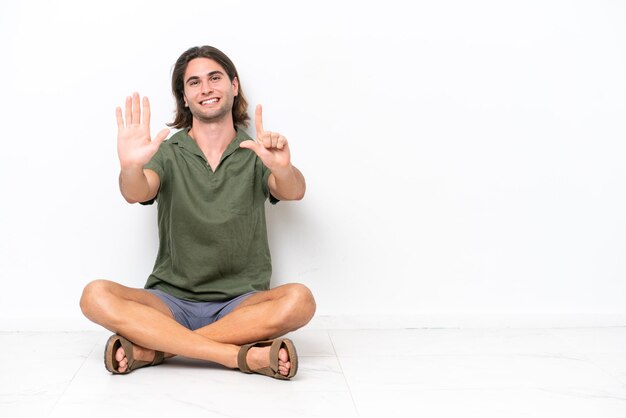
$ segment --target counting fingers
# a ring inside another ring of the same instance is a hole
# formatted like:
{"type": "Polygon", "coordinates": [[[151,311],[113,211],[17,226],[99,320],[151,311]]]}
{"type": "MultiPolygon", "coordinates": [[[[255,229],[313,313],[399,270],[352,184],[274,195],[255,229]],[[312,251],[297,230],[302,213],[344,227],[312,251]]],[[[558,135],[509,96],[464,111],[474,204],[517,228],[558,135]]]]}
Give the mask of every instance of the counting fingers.
{"type": "Polygon", "coordinates": [[[260,104],[256,106],[255,115],[256,141],[258,143],[267,149],[274,149],[283,150],[287,144],[287,140],[284,136],[277,132],[265,131],[263,124],[262,110],[262,106],[260,104]]]}

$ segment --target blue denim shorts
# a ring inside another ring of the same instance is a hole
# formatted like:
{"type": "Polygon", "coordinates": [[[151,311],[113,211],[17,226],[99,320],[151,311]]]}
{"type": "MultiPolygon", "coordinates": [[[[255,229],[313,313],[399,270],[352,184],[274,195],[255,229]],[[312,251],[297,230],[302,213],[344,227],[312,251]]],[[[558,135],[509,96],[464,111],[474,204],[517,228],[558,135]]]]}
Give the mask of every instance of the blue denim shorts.
{"type": "Polygon", "coordinates": [[[219,302],[202,302],[190,301],[177,298],[157,289],[145,289],[161,299],[169,308],[174,318],[178,323],[191,330],[195,330],[215,322],[231,312],[242,302],[249,297],[258,292],[254,291],[239,296],[231,300],[219,302]]]}

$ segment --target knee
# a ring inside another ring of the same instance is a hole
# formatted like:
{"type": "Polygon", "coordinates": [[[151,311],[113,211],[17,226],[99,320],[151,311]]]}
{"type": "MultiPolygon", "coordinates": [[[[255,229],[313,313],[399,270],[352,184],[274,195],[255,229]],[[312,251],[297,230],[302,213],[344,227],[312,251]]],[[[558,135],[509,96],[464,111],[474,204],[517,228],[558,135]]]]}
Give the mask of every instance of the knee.
{"type": "Polygon", "coordinates": [[[106,305],[107,301],[107,296],[110,295],[110,282],[105,280],[94,280],[86,285],[82,293],[80,300],[80,306],[81,310],[86,317],[92,320],[100,313],[107,311],[106,305]]]}
{"type": "Polygon", "coordinates": [[[313,295],[309,288],[301,284],[296,283],[290,285],[286,294],[284,306],[287,319],[295,328],[299,328],[307,324],[312,318],[316,310],[316,303],[313,295]]]}

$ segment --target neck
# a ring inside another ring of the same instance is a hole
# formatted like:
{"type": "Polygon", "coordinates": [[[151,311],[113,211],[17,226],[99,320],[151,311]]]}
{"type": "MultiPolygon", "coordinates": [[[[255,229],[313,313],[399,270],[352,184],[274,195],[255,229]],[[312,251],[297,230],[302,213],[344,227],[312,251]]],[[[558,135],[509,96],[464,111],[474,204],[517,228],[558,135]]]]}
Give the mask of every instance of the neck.
{"type": "Polygon", "coordinates": [[[235,137],[237,133],[231,120],[227,122],[210,122],[208,123],[200,121],[194,118],[192,124],[192,126],[188,133],[198,144],[201,149],[214,151],[223,152],[235,137]]]}

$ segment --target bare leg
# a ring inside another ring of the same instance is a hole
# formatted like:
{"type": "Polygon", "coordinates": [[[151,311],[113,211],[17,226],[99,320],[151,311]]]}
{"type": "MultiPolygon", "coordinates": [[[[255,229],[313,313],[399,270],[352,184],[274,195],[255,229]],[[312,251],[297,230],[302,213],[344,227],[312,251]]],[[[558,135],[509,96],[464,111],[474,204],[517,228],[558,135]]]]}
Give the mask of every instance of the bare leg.
{"type": "MultiPolygon", "coordinates": [[[[118,334],[125,336],[135,344],[137,358],[144,360],[151,360],[156,350],[219,363],[227,367],[236,368],[238,345],[278,336],[302,326],[309,321],[315,311],[315,303],[309,290],[301,285],[287,285],[253,295],[242,303],[230,314],[213,324],[193,332],[180,325],[171,317],[171,313],[165,304],[156,296],[142,289],[129,288],[113,282],[98,280],[87,285],[81,299],[81,307],[85,315],[91,320],[118,334]]],[[[248,363],[252,369],[266,366],[268,362],[268,349],[250,349],[248,356],[248,363]]],[[[289,368],[286,352],[281,352],[282,367],[281,372],[289,368]]],[[[120,362],[120,371],[124,371],[126,363],[123,352],[117,353],[120,362]]]]}
{"type": "Polygon", "coordinates": [[[287,284],[270,290],[257,293],[247,298],[230,313],[218,321],[194,331],[215,341],[239,345],[278,337],[295,330],[307,324],[313,316],[316,308],[314,299],[309,289],[300,284],[287,284]]]}
{"type": "Polygon", "coordinates": [[[113,282],[99,280],[89,283],[84,290],[81,300],[81,307],[85,315],[91,320],[114,332],[124,336],[139,346],[155,350],[178,354],[192,358],[216,362],[230,368],[237,368],[236,356],[239,347],[232,344],[219,343],[187,329],[179,324],[168,314],[164,313],[164,308],[170,311],[157,297],[144,290],[128,288],[113,282]]]}
{"type": "MultiPolygon", "coordinates": [[[[309,289],[300,284],[288,284],[266,291],[257,293],[246,299],[229,314],[212,324],[194,331],[215,341],[233,343],[238,345],[275,338],[297,329],[307,324],[313,316],[316,308],[315,301],[309,289]]],[[[248,353],[246,361],[251,369],[259,369],[266,366],[270,347],[266,348],[253,348],[248,353]]],[[[291,365],[287,351],[282,348],[279,353],[279,371],[284,375],[288,375],[291,365]]]]}

